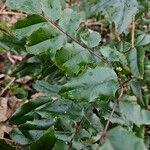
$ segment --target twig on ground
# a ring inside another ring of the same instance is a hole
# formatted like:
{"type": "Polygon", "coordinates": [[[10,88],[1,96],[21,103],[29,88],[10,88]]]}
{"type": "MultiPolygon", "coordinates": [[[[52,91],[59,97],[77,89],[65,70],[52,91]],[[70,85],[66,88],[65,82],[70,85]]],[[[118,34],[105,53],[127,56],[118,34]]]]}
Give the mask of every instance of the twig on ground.
{"type": "Polygon", "coordinates": [[[5,88],[1,91],[0,96],[0,97],[4,94],[7,89],[9,89],[9,88],[15,80],[15,78],[12,78],[11,80],[5,88]]]}
{"type": "Polygon", "coordinates": [[[23,16],[27,16],[27,15],[23,13],[15,12],[9,11],[11,12],[7,11],[2,11],[4,12],[0,12],[0,15],[10,15],[23,16]]]}
{"type": "Polygon", "coordinates": [[[1,13],[5,8],[6,7],[5,2],[0,10],[1,13]]]}

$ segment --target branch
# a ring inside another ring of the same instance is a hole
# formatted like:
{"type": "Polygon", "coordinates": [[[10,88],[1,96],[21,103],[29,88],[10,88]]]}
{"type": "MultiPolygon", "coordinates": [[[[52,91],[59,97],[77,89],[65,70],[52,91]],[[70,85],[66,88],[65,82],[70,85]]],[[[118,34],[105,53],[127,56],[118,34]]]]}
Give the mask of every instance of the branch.
{"type": "Polygon", "coordinates": [[[87,110],[86,110],[84,115],[81,119],[79,123],[77,123],[77,127],[76,125],[74,133],[69,143],[69,145],[67,149],[67,150],[71,150],[72,144],[73,141],[76,135],[77,134],[79,129],[84,122],[85,122],[86,118],[86,113],[87,113],[89,109],[87,107],[87,110]]]}
{"type": "Polygon", "coordinates": [[[78,44],[82,47],[88,50],[89,52],[90,53],[100,59],[102,58],[103,62],[107,63],[108,64],[110,63],[102,56],[98,54],[94,53],[92,49],[88,47],[89,46],[84,43],[80,41],[79,41],[69,34],[67,32],[63,31],[64,30],[57,25],[56,24],[56,23],[49,18],[45,16],[44,16],[47,21],[55,28],[59,31],[61,32],[72,40],[78,44]]]}
{"type": "Polygon", "coordinates": [[[0,15],[10,15],[23,16],[27,16],[27,15],[23,13],[15,12],[9,11],[11,12],[7,11],[2,11],[4,12],[0,12],[0,15]]]}
{"type": "Polygon", "coordinates": [[[84,124],[85,118],[85,116],[83,116],[81,120],[77,125],[75,129],[75,131],[69,143],[69,145],[67,149],[68,150],[70,150],[72,146],[72,143],[74,138],[78,132],[78,131],[81,126],[83,122],[84,124]]]}
{"type": "MultiPolygon", "coordinates": [[[[62,29],[57,25],[56,24],[55,22],[54,22],[49,18],[45,16],[44,17],[51,25],[64,34],[72,40],[81,46],[89,51],[89,53],[95,56],[100,59],[102,59],[103,62],[108,64],[110,63],[106,60],[108,59],[106,59],[101,55],[93,52],[93,50],[84,43],[80,41],[79,41],[69,34],[66,32],[62,30],[64,29],[62,29]]],[[[14,15],[23,16],[27,16],[27,15],[23,13],[13,12],[9,11],[11,12],[6,11],[4,12],[0,12],[0,15],[14,15]]],[[[44,16],[42,15],[41,15],[42,17],[44,16]]]]}
{"type": "Polygon", "coordinates": [[[104,130],[100,135],[100,137],[98,141],[99,143],[97,147],[97,150],[98,150],[100,145],[102,141],[106,136],[109,125],[115,111],[119,103],[119,99],[122,97],[124,89],[125,88],[121,87],[120,95],[119,96],[113,105],[113,107],[110,115],[109,116],[105,126],[104,130]]]}
{"type": "Polygon", "coordinates": [[[133,16],[132,21],[132,28],[131,39],[131,43],[133,49],[135,46],[135,16],[133,16]]]}

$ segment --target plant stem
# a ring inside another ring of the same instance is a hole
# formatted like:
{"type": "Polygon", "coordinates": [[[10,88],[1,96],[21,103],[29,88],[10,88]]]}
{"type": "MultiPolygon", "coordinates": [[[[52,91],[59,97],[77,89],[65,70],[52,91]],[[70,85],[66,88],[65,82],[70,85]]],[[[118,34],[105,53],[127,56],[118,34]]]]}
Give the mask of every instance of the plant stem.
{"type": "Polygon", "coordinates": [[[132,27],[131,40],[131,45],[133,49],[135,46],[135,16],[133,16],[132,21],[132,27]]]}
{"type": "Polygon", "coordinates": [[[69,145],[67,149],[68,150],[70,150],[72,146],[72,143],[74,138],[78,132],[78,131],[81,126],[83,122],[84,124],[85,118],[85,116],[83,116],[80,121],[77,125],[75,129],[74,133],[69,143],[69,145]]]}
{"type": "Polygon", "coordinates": [[[63,31],[64,30],[57,25],[56,24],[55,22],[54,22],[49,18],[45,16],[44,16],[47,21],[54,27],[65,35],[78,44],[89,51],[89,53],[90,53],[98,58],[104,60],[102,61],[108,64],[109,62],[102,56],[93,52],[94,51],[90,48],[84,43],[80,41],[79,41],[69,34],[67,32],[63,31]]]}
{"type": "Polygon", "coordinates": [[[97,147],[97,150],[98,150],[100,145],[102,141],[106,136],[109,125],[115,111],[119,103],[119,99],[122,97],[124,89],[125,88],[121,87],[120,95],[119,96],[115,102],[114,102],[112,110],[109,116],[104,129],[102,133],[101,132],[100,137],[98,141],[99,141],[99,143],[97,147]]]}

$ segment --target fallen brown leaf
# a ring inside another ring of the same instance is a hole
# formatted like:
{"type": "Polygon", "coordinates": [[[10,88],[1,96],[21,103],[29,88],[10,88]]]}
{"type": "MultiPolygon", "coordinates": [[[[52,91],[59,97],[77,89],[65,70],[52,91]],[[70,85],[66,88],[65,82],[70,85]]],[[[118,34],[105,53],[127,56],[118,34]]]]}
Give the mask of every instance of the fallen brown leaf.
{"type": "Polygon", "coordinates": [[[22,103],[25,103],[19,99],[18,99],[14,96],[10,96],[12,97],[5,97],[7,98],[1,97],[0,98],[0,123],[5,122],[7,119],[8,121],[8,119],[16,109],[18,106],[22,105],[22,103]]]}
{"type": "Polygon", "coordinates": [[[4,137],[4,133],[8,133],[9,135],[9,132],[12,132],[10,131],[14,128],[6,123],[0,123],[0,138],[3,139],[4,137]]]}
{"type": "Polygon", "coordinates": [[[44,93],[38,92],[40,93],[36,93],[30,97],[33,99],[39,97],[44,96],[44,93]]]}
{"type": "Polygon", "coordinates": [[[4,78],[5,76],[5,74],[0,74],[0,79],[4,78]]]}
{"type": "Polygon", "coordinates": [[[0,101],[0,122],[3,122],[7,120],[10,115],[10,113],[11,113],[9,108],[8,107],[8,99],[6,98],[2,98],[1,96],[0,101]]]}
{"type": "Polygon", "coordinates": [[[29,83],[28,82],[33,79],[32,77],[27,75],[28,76],[25,76],[16,80],[15,82],[23,84],[29,83]]]}
{"type": "Polygon", "coordinates": [[[12,55],[12,58],[17,61],[22,61],[24,57],[24,56],[12,55]]]}

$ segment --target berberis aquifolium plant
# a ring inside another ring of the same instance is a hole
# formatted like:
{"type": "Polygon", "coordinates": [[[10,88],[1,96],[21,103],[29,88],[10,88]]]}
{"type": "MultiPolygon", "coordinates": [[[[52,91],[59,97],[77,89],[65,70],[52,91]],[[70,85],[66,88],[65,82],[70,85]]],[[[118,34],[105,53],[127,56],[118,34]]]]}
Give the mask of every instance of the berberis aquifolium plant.
{"type": "Polygon", "coordinates": [[[149,28],[150,18],[150,2],[147,0],[78,0],[74,1],[54,0],[6,0],[7,7],[20,13],[24,16],[16,23],[12,26],[12,36],[4,32],[0,36],[0,47],[15,53],[22,53],[26,54],[26,58],[11,75],[18,76],[30,75],[34,77],[33,89],[44,94],[44,96],[29,100],[29,102],[18,108],[9,120],[10,124],[14,124],[14,128],[10,135],[12,139],[22,149],[41,150],[146,150],[150,149],[150,54],[150,32],[149,28]],[[101,27],[106,31],[103,36],[99,28],[101,27]],[[98,23],[102,23],[100,27],[98,23]]]}

